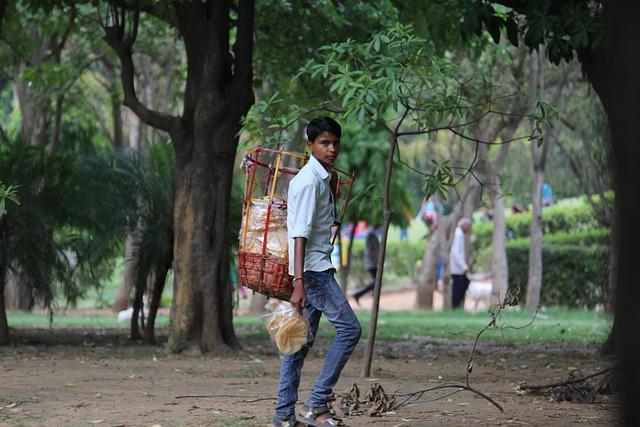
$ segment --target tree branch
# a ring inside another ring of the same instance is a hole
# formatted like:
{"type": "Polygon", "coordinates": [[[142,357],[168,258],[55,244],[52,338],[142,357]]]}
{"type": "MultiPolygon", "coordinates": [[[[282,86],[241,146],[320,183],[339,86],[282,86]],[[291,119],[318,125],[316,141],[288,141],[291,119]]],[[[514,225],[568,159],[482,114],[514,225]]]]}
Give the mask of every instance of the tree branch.
{"type": "Polygon", "coordinates": [[[72,30],[75,23],[75,20],[77,16],[77,10],[73,4],[72,4],[68,23],[63,33],[59,42],[51,51],[47,56],[50,58],[55,58],[59,56],[66,43],[67,40],[72,30]]]}
{"type": "Polygon", "coordinates": [[[110,45],[117,55],[120,61],[121,67],[121,79],[124,96],[123,104],[131,109],[142,121],[148,125],[166,132],[172,134],[176,131],[179,121],[178,117],[158,112],[150,109],[140,101],[136,94],[134,82],[135,70],[132,58],[132,47],[136,37],[140,10],[135,9],[132,25],[128,35],[126,33],[126,23],[125,6],[118,8],[111,2],[110,11],[112,21],[104,23],[105,41],[110,45]]]}

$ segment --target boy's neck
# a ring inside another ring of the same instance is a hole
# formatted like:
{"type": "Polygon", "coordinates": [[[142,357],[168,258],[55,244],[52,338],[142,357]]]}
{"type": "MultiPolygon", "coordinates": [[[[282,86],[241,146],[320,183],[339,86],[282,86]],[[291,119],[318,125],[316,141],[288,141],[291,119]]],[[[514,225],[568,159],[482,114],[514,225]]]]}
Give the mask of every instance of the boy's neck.
{"type": "Polygon", "coordinates": [[[332,166],[327,164],[316,157],[314,153],[311,153],[311,154],[328,172],[332,172],[332,166]]]}

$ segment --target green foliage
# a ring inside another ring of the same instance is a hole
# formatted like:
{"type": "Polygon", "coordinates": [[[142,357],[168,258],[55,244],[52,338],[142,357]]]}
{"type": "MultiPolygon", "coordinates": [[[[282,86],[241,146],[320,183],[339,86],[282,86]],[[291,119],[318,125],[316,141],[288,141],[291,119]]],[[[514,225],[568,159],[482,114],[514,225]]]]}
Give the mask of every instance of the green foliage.
{"type": "MultiPolygon", "coordinates": [[[[349,122],[343,129],[342,140],[342,151],[338,161],[338,166],[344,170],[355,173],[355,181],[352,188],[350,200],[343,222],[356,222],[362,220],[372,224],[382,224],[383,218],[383,188],[388,140],[387,132],[368,127],[362,127],[349,122]]],[[[407,183],[407,170],[399,170],[391,176],[390,204],[392,208],[391,223],[405,228],[409,223],[405,212],[412,209],[411,196],[407,183]]]]}
{"type": "Polygon", "coordinates": [[[568,62],[574,58],[575,52],[596,47],[601,42],[603,30],[601,15],[602,11],[602,1],[574,0],[559,2],[551,0],[529,0],[516,2],[499,0],[488,2],[484,0],[453,0],[451,4],[452,9],[458,11],[459,20],[457,24],[460,32],[464,35],[474,34],[479,35],[486,29],[497,44],[502,30],[506,31],[509,41],[517,47],[520,35],[529,49],[535,49],[542,44],[546,45],[546,52],[551,62],[558,64],[563,59],[568,62]]]}
{"type": "MultiPolygon", "coordinates": [[[[597,245],[593,246],[573,245],[563,245],[559,246],[543,244],[542,251],[542,259],[543,269],[541,295],[541,303],[546,306],[555,305],[584,308],[593,308],[597,305],[606,303],[607,295],[609,250],[607,246],[597,245]]],[[[528,272],[528,262],[529,246],[527,241],[507,244],[507,255],[509,262],[509,286],[513,289],[520,288],[520,301],[524,301],[528,272]]]]}
{"type": "Polygon", "coordinates": [[[11,201],[19,205],[19,201],[17,197],[18,192],[16,186],[12,185],[6,185],[0,182],[0,220],[5,212],[5,206],[7,201],[11,201]]]}
{"type": "MultiPolygon", "coordinates": [[[[422,259],[425,248],[425,241],[406,241],[388,241],[385,256],[385,278],[382,284],[389,283],[398,278],[414,278],[416,274],[417,262],[422,259]]],[[[364,267],[364,242],[360,241],[356,241],[353,246],[350,273],[351,278],[355,277],[357,281],[362,281],[366,283],[371,280],[369,274],[364,267]]]]}
{"type": "Polygon", "coordinates": [[[20,185],[20,205],[10,204],[6,206],[7,216],[0,226],[0,288],[4,288],[7,272],[19,275],[35,297],[48,306],[58,291],[72,302],[81,295],[88,283],[83,283],[82,277],[88,278],[96,286],[105,265],[110,262],[121,247],[122,230],[126,222],[127,209],[124,194],[126,178],[112,167],[112,159],[108,153],[95,152],[82,155],[66,152],[49,155],[42,149],[19,140],[0,145],[0,180],[20,185]]]}
{"type": "MultiPolygon", "coordinates": [[[[591,230],[597,230],[601,227],[591,208],[587,204],[581,203],[575,206],[567,206],[560,204],[547,207],[543,209],[542,221],[543,233],[545,235],[562,232],[567,233],[574,234],[583,232],[588,234],[591,230]]],[[[529,235],[529,230],[531,219],[531,212],[528,211],[523,213],[508,215],[506,219],[508,234],[511,238],[527,238],[529,235]]],[[[477,236],[476,248],[483,248],[491,245],[491,239],[493,226],[493,222],[482,222],[484,223],[474,224],[473,233],[477,236]]]]}
{"type": "Polygon", "coordinates": [[[131,151],[121,158],[119,168],[130,178],[132,207],[128,218],[129,224],[135,236],[133,267],[136,272],[136,278],[137,286],[145,286],[147,278],[151,272],[160,270],[166,266],[170,266],[173,259],[173,209],[175,181],[174,176],[175,156],[170,142],[166,141],[159,144],[149,144],[145,154],[135,151],[131,151]]]}

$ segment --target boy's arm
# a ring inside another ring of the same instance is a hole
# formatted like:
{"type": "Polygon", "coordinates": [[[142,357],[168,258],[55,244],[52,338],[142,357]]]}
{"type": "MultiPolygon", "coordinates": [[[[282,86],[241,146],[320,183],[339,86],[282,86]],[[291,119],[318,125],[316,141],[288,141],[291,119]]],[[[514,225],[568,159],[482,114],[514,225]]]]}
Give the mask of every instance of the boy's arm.
{"type": "Polygon", "coordinates": [[[306,303],[306,299],[304,291],[304,284],[302,279],[303,277],[306,242],[306,238],[302,237],[298,237],[294,239],[294,273],[293,286],[294,290],[290,299],[291,305],[301,313],[306,303]]]}

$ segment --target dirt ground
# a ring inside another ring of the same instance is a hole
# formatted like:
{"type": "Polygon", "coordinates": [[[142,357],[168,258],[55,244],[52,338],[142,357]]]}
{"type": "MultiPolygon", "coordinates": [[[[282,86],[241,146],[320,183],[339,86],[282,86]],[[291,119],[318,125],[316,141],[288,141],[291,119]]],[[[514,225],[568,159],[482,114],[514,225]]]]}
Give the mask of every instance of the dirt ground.
{"type": "MultiPolygon", "coordinates": [[[[82,331],[29,329],[13,331],[14,345],[0,349],[0,426],[7,426],[265,426],[271,421],[280,360],[269,341],[245,341],[243,352],[223,358],[194,355],[174,355],[165,353],[162,346],[143,346],[130,343],[122,331],[106,330],[88,334],[82,331]]],[[[608,365],[597,354],[595,348],[579,346],[503,346],[481,343],[470,383],[496,400],[505,410],[501,413],[484,399],[465,391],[436,400],[452,389],[424,394],[423,401],[379,417],[361,415],[344,419],[349,426],[393,426],[532,425],[536,426],[611,425],[615,423],[616,401],[615,396],[602,396],[593,404],[554,402],[548,396],[521,394],[516,389],[519,382],[544,383],[565,379],[571,369],[580,368],[586,375],[608,365]]],[[[387,393],[401,394],[420,390],[448,381],[463,381],[471,343],[423,338],[410,341],[377,344],[371,379],[361,379],[360,373],[365,342],[360,343],[335,390],[340,392],[356,382],[364,394],[373,383],[380,383],[387,393]]],[[[307,360],[301,384],[301,400],[305,399],[318,372],[329,341],[319,339],[307,360]]]]}

